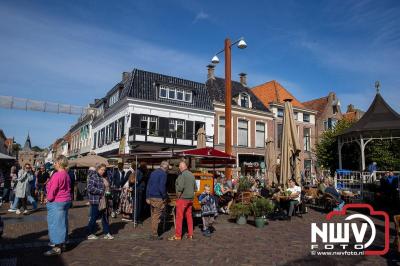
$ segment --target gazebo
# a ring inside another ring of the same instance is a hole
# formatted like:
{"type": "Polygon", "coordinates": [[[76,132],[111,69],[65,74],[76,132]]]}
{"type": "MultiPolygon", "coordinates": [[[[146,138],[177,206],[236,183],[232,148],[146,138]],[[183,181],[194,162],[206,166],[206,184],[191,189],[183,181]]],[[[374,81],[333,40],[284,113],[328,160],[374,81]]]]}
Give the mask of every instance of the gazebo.
{"type": "Polygon", "coordinates": [[[400,139],[400,115],[390,107],[388,103],[384,100],[379,91],[379,83],[377,86],[377,93],[372,103],[366,113],[362,117],[362,118],[340,135],[338,137],[339,168],[342,169],[342,156],[341,151],[344,144],[355,142],[359,145],[361,152],[361,163],[362,171],[366,169],[365,162],[365,148],[367,144],[374,140],[400,139]]]}

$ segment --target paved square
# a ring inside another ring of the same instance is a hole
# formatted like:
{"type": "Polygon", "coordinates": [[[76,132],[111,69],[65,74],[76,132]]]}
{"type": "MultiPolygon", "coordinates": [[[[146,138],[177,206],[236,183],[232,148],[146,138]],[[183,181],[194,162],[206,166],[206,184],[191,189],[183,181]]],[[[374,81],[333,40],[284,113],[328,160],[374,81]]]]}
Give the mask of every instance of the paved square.
{"type": "MultiPolygon", "coordinates": [[[[6,223],[3,238],[0,242],[0,265],[171,265],[325,265],[399,265],[399,256],[392,249],[385,257],[368,256],[310,256],[310,234],[311,222],[319,222],[324,220],[324,214],[311,209],[303,218],[295,217],[291,222],[285,221],[269,221],[268,225],[262,229],[255,228],[251,223],[243,226],[230,222],[227,216],[222,216],[217,219],[216,231],[209,240],[200,234],[200,230],[196,228],[194,241],[184,240],[179,242],[159,241],[151,241],[147,240],[150,228],[149,219],[141,226],[134,228],[132,224],[122,222],[118,219],[112,219],[111,229],[115,239],[110,241],[101,239],[89,241],[85,239],[88,216],[88,208],[84,202],[76,202],[74,208],[70,210],[70,228],[71,248],[59,257],[47,258],[41,255],[47,248],[48,239],[46,217],[46,211],[42,210],[27,216],[7,213],[7,206],[3,206],[0,213],[6,223]]],[[[377,225],[377,238],[383,238],[382,221],[374,220],[377,225]]],[[[169,226],[164,234],[164,239],[173,233],[169,226]]]]}

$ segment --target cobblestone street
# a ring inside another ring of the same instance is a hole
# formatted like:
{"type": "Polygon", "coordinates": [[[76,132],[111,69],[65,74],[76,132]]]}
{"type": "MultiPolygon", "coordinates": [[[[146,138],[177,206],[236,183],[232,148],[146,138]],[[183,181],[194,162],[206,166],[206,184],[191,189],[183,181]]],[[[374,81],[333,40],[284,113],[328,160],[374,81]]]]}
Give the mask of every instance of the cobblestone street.
{"type": "MultiPolygon", "coordinates": [[[[47,248],[48,240],[46,218],[46,211],[41,210],[28,216],[7,213],[7,206],[2,206],[1,215],[5,223],[5,227],[0,249],[0,265],[148,265],[317,265],[393,265],[397,265],[400,261],[392,250],[384,257],[368,256],[310,256],[310,223],[324,220],[324,214],[311,209],[303,218],[295,217],[291,222],[283,221],[270,221],[264,229],[258,229],[251,224],[251,218],[248,225],[240,226],[229,221],[227,216],[222,216],[218,218],[215,232],[211,239],[207,239],[200,234],[200,230],[196,227],[194,240],[183,240],[179,242],[170,242],[165,239],[172,234],[171,228],[163,234],[165,240],[159,241],[147,241],[150,226],[148,218],[143,225],[135,229],[132,224],[122,222],[118,219],[113,219],[111,229],[116,239],[110,241],[101,239],[89,241],[85,239],[85,227],[87,222],[88,208],[84,202],[78,202],[70,212],[70,234],[71,244],[68,250],[59,257],[47,258],[41,255],[47,248]]],[[[377,231],[378,237],[383,238],[381,221],[375,221],[377,225],[377,231]]]]}

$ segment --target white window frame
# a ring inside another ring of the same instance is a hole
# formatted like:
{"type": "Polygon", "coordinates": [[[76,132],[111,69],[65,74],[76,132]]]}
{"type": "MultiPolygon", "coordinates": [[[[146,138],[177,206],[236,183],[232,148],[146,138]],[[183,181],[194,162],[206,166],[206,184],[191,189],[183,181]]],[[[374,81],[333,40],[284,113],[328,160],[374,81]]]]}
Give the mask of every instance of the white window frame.
{"type": "Polygon", "coordinates": [[[225,135],[225,131],[226,123],[225,116],[223,115],[219,115],[221,116],[218,116],[218,143],[221,144],[225,144],[226,137],[225,135]],[[223,131],[221,131],[221,124],[220,122],[222,117],[223,117],[224,123],[223,127],[223,131]],[[224,136],[224,139],[222,143],[221,141],[221,135],[220,131],[223,132],[224,136]]]}
{"type": "Polygon", "coordinates": [[[109,100],[109,107],[110,107],[116,103],[118,102],[119,96],[119,91],[117,91],[113,94],[112,94],[109,100]]]}
{"type": "Polygon", "coordinates": [[[303,129],[303,147],[304,151],[306,151],[310,152],[311,150],[311,128],[305,127],[303,129]],[[308,137],[307,139],[307,135],[304,134],[306,129],[307,131],[308,129],[309,133],[308,137]],[[308,141],[306,140],[308,139],[308,141]]]}
{"type": "Polygon", "coordinates": [[[176,137],[179,139],[185,139],[185,132],[186,128],[185,127],[186,125],[185,120],[179,119],[170,119],[168,129],[169,133],[171,133],[175,132],[175,137],[177,131],[178,125],[182,125],[183,128],[182,133],[182,138],[180,138],[176,137]],[[174,131],[171,131],[170,125],[174,125],[174,131]]]}
{"type": "Polygon", "coordinates": [[[240,93],[239,96],[238,101],[238,105],[244,108],[252,108],[252,104],[250,96],[248,93],[242,92],[244,93],[240,93]],[[246,107],[247,106],[242,106],[242,97],[247,97],[248,101],[248,106],[246,107]]]}
{"type": "Polygon", "coordinates": [[[242,147],[250,147],[250,142],[249,138],[250,136],[249,132],[250,134],[250,129],[249,120],[243,117],[238,117],[237,120],[237,146],[242,147]],[[239,121],[242,120],[247,122],[247,145],[240,145],[239,142],[239,121]]]}
{"type": "Polygon", "coordinates": [[[186,89],[174,88],[160,85],[159,88],[159,98],[169,99],[172,100],[182,102],[192,103],[193,98],[193,94],[192,91],[184,90],[186,89]],[[166,97],[165,97],[161,95],[161,90],[165,90],[166,92],[166,97]],[[182,93],[182,99],[178,99],[178,93],[182,93]],[[172,92],[174,93],[174,97],[170,97],[170,92],[172,92]],[[186,96],[189,95],[189,100],[186,100],[186,96]]]}
{"type": "Polygon", "coordinates": [[[311,121],[311,116],[312,115],[308,114],[303,113],[303,122],[310,123],[311,121]],[[308,121],[305,120],[305,117],[308,116],[308,121]]]}
{"type": "MultiPolygon", "coordinates": [[[[147,129],[149,136],[150,134],[150,124],[153,122],[157,123],[156,124],[155,133],[154,131],[153,135],[157,133],[158,132],[159,124],[158,117],[149,115],[141,115],[140,119],[140,123],[141,122],[145,121],[147,123],[146,127],[146,131],[147,129]]],[[[147,135],[147,132],[146,133],[147,135]]]]}
{"type": "Polygon", "coordinates": [[[168,88],[163,86],[160,86],[159,89],[159,97],[162,98],[168,98],[168,88]],[[162,96],[161,93],[162,90],[165,90],[166,96],[162,96]]]}
{"type": "Polygon", "coordinates": [[[284,115],[284,109],[282,108],[278,108],[277,111],[277,117],[283,117],[284,115]],[[280,111],[282,111],[282,115],[280,115],[280,111]]]}

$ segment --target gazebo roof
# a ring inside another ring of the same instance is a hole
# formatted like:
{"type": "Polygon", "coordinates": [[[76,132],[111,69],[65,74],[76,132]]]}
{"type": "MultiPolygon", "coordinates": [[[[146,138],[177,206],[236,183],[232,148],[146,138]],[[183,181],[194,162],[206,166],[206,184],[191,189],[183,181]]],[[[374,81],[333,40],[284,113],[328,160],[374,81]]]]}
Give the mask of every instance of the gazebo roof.
{"type": "Polygon", "coordinates": [[[357,136],[361,135],[366,136],[389,137],[400,137],[400,115],[394,110],[390,106],[383,98],[378,91],[372,103],[366,113],[362,117],[362,118],[345,131],[341,136],[357,136]]]}

